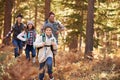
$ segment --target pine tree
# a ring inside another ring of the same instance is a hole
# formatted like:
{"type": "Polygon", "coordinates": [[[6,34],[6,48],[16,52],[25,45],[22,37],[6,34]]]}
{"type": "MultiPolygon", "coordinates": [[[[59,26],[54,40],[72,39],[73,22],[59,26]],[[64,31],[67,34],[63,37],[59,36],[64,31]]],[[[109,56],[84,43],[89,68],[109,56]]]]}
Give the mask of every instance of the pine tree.
{"type": "Polygon", "coordinates": [[[51,5],[51,0],[45,0],[45,21],[47,19],[50,11],[50,6],[51,8],[50,3],[51,5]]]}
{"type": "MultiPolygon", "coordinates": [[[[10,31],[11,27],[11,23],[12,15],[12,9],[14,0],[5,0],[5,8],[4,21],[4,36],[6,36],[6,34],[10,31]]],[[[6,45],[8,45],[10,43],[10,37],[8,38],[2,42],[6,45]]]]}
{"type": "Polygon", "coordinates": [[[85,51],[85,55],[91,53],[92,50],[93,52],[93,41],[94,27],[94,0],[88,0],[88,9],[87,20],[86,33],[86,42],[85,51]]]}
{"type": "Polygon", "coordinates": [[[80,1],[76,0],[71,0],[69,1],[64,1],[63,4],[64,4],[66,8],[68,8],[72,11],[69,12],[68,10],[68,14],[66,14],[67,22],[66,20],[67,24],[67,27],[66,25],[67,29],[67,30],[71,30],[72,31],[68,32],[67,39],[67,41],[66,39],[68,46],[69,44],[69,49],[71,50],[72,49],[81,50],[82,41],[84,41],[82,39],[84,38],[85,34],[84,35],[85,28],[84,28],[86,21],[85,22],[86,16],[86,12],[85,14],[86,10],[86,5],[83,3],[86,3],[86,1],[78,0],[80,1]],[[66,6],[67,5],[67,7],[66,6]]]}

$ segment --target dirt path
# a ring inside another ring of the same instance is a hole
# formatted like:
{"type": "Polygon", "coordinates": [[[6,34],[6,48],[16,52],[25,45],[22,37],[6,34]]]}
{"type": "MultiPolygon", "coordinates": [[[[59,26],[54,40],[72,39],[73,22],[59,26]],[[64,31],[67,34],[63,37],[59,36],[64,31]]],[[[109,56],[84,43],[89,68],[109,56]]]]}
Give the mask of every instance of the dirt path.
{"type": "MultiPolygon", "coordinates": [[[[119,57],[114,56],[114,58],[113,59],[109,57],[104,60],[101,59],[101,57],[92,61],[86,60],[83,59],[83,57],[82,53],[77,52],[79,53],[58,52],[58,54],[56,56],[56,67],[53,68],[53,69],[55,80],[97,80],[95,79],[104,80],[120,80],[120,62],[119,57]]],[[[3,62],[0,63],[2,68],[3,64],[4,66],[4,71],[2,77],[1,76],[0,80],[38,80],[39,69],[39,65],[38,61],[34,64],[32,63],[32,59],[29,63],[25,58],[24,52],[22,55],[19,59],[21,61],[17,61],[13,56],[13,48],[9,46],[10,47],[6,47],[2,49],[1,48],[1,53],[0,55],[2,55],[2,53],[7,55],[8,56],[4,57],[3,62]]],[[[48,76],[46,73],[45,80],[49,80],[48,77],[48,76]]],[[[0,56],[0,60],[2,59],[0,56]]]]}

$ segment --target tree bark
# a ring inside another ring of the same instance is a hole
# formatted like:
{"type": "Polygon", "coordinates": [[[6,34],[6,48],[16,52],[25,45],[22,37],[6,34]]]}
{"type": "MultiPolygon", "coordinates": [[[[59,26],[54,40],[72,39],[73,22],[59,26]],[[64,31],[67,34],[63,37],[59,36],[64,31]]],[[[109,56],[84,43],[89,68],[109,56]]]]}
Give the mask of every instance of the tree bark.
{"type": "Polygon", "coordinates": [[[2,26],[3,28],[2,22],[1,20],[0,25],[0,40],[2,37],[2,28],[3,30],[2,26]]]}
{"type": "Polygon", "coordinates": [[[93,41],[94,27],[94,0],[88,0],[88,9],[87,20],[86,33],[86,41],[85,50],[85,54],[88,54],[92,52],[93,50],[93,41]]]}
{"type": "Polygon", "coordinates": [[[37,26],[37,17],[38,13],[37,15],[38,9],[37,4],[36,2],[35,9],[35,29],[37,26]]]}
{"type": "Polygon", "coordinates": [[[77,50],[78,46],[78,36],[74,35],[72,35],[72,37],[69,47],[69,51],[71,51],[76,52],[78,49],[77,50]]]}
{"type": "MultiPolygon", "coordinates": [[[[11,29],[11,21],[12,15],[12,11],[13,1],[15,0],[5,0],[5,8],[4,21],[4,36],[6,36],[6,35],[11,29]]],[[[8,45],[10,42],[10,37],[6,39],[2,42],[6,45],[8,45]]]]}
{"type": "Polygon", "coordinates": [[[50,6],[51,0],[45,0],[45,20],[48,18],[50,10],[50,8],[51,4],[50,6]]]}
{"type": "MultiPolygon", "coordinates": [[[[83,27],[84,21],[84,1],[81,1],[81,7],[82,5],[81,10],[81,27],[83,27]]],[[[83,33],[81,29],[80,31],[80,36],[79,47],[79,51],[81,51],[82,41],[83,33]]]]}

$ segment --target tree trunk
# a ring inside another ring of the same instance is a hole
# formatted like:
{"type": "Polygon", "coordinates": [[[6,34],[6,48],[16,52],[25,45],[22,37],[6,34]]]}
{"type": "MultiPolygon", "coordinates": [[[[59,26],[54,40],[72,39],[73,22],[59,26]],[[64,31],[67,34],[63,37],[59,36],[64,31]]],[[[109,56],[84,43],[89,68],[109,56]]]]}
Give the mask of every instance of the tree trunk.
{"type": "Polygon", "coordinates": [[[86,40],[85,51],[85,55],[91,53],[93,50],[93,41],[94,27],[94,0],[88,0],[88,9],[87,20],[86,33],[86,40]]]}
{"type": "Polygon", "coordinates": [[[16,6],[19,6],[17,4],[17,0],[16,3],[14,0],[13,7],[13,15],[14,13],[13,19],[13,23],[12,21],[13,25],[16,21],[15,18],[16,20],[16,15],[15,15],[17,10],[16,6]]]}
{"type": "Polygon", "coordinates": [[[74,35],[72,35],[72,38],[69,46],[69,50],[75,52],[79,49],[77,49],[78,47],[78,36],[74,35]]]}
{"type": "MultiPolygon", "coordinates": [[[[84,20],[84,1],[81,1],[81,6],[82,4],[81,11],[81,27],[83,27],[84,22],[83,24],[84,20]]],[[[83,33],[81,29],[80,31],[80,35],[79,48],[80,52],[81,50],[82,43],[82,39],[83,35],[82,37],[83,33]]]]}
{"type": "MultiPolygon", "coordinates": [[[[12,12],[13,0],[5,0],[5,8],[4,21],[4,36],[6,36],[6,34],[10,31],[11,27],[11,23],[12,13],[11,15],[12,12]]],[[[10,42],[10,37],[6,39],[2,42],[6,45],[8,45],[10,42]]]]}
{"type": "Polygon", "coordinates": [[[2,20],[0,23],[0,40],[2,37],[2,31],[3,27],[2,29],[3,25],[2,27],[2,20]]]}
{"type": "Polygon", "coordinates": [[[36,2],[35,9],[35,29],[37,26],[37,17],[38,13],[37,15],[38,9],[37,4],[36,2]]]}
{"type": "Polygon", "coordinates": [[[79,47],[79,51],[81,51],[82,41],[82,32],[80,32],[80,36],[79,47]]]}
{"type": "Polygon", "coordinates": [[[2,31],[3,33],[3,28],[4,16],[4,8],[5,0],[1,0],[0,3],[0,40],[3,36],[2,31]]]}
{"type": "Polygon", "coordinates": [[[50,10],[50,6],[51,0],[45,0],[45,20],[48,18],[50,10]]]}

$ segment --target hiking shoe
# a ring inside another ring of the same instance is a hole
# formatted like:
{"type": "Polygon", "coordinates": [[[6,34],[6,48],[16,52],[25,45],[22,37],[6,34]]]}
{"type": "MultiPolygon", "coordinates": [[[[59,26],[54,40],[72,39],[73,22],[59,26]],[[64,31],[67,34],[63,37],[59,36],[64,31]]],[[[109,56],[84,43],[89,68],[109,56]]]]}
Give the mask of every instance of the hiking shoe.
{"type": "Polygon", "coordinates": [[[35,57],[33,57],[33,61],[31,62],[35,63],[36,61],[35,57]]]}
{"type": "Polygon", "coordinates": [[[54,80],[54,77],[51,79],[49,80],[54,80]]]}

